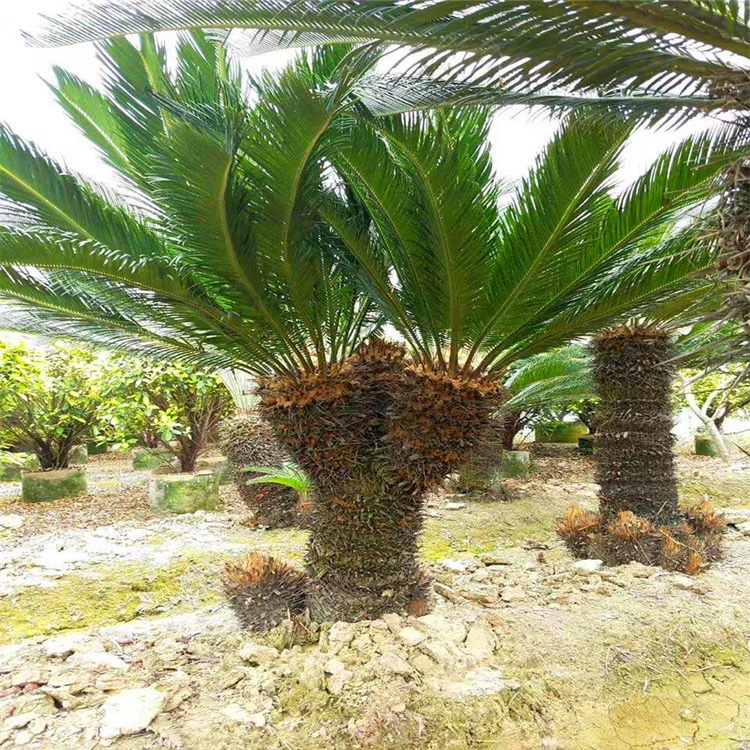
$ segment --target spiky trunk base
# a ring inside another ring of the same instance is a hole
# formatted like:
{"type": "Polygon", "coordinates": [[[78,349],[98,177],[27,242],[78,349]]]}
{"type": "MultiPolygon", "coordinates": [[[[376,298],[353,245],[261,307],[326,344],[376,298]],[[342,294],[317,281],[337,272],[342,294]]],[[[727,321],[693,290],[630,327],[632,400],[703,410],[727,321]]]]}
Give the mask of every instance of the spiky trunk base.
{"type": "Polygon", "coordinates": [[[277,441],[270,426],[263,422],[257,414],[246,414],[227,421],[223,424],[220,433],[221,452],[227,457],[240,496],[254,516],[255,523],[272,528],[281,528],[307,525],[307,516],[298,512],[298,493],[290,487],[268,484],[247,484],[247,480],[258,475],[244,471],[249,465],[279,467],[291,458],[277,441]]]}
{"type": "Polygon", "coordinates": [[[600,486],[598,514],[588,513],[577,505],[569,508],[558,526],[558,532],[576,557],[595,557],[613,565],[635,561],[693,573],[719,556],[723,522],[706,503],[691,511],[680,512],[673,456],[671,393],[675,366],[670,361],[672,349],[668,335],[655,328],[623,326],[600,335],[594,343],[594,370],[600,401],[597,436],[597,461],[596,480],[600,486]]]}
{"type": "Polygon", "coordinates": [[[300,615],[304,612],[307,594],[308,578],[306,574],[274,559],[253,553],[236,562],[227,563],[225,573],[225,587],[232,607],[243,626],[255,632],[266,632],[288,618],[300,615]]]}
{"type": "Polygon", "coordinates": [[[490,415],[499,405],[501,389],[493,382],[458,380],[413,366],[405,361],[403,348],[377,340],[330,372],[296,379],[268,381],[260,386],[261,408],[280,439],[316,484],[316,502],[306,565],[311,578],[308,606],[315,619],[349,620],[378,617],[384,613],[421,605],[428,584],[417,560],[417,541],[422,521],[423,496],[462,461],[486,428],[490,415]]]}

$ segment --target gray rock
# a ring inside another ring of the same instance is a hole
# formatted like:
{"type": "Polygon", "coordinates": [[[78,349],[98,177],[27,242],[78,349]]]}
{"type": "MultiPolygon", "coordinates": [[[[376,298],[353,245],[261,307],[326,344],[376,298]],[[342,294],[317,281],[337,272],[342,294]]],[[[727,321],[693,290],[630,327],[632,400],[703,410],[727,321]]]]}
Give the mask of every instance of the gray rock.
{"type": "Polygon", "coordinates": [[[398,633],[398,637],[400,641],[409,646],[415,646],[425,639],[425,634],[419,630],[413,627],[403,627],[398,633]]]}
{"type": "Polygon", "coordinates": [[[7,515],[0,515],[0,528],[16,530],[22,527],[24,520],[22,516],[17,514],[11,514],[7,515]]]}
{"type": "Polygon", "coordinates": [[[348,670],[345,670],[333,675],[329,678],[327,688],[330,693],[334,695],[340,695],[344,687],[353,677],[354,673],[348,670]]]}
{"type": "Polygon", "coordinates": [[[303,667],[298,677],[299,683],[312,691],[325,689],[326,680],[324,667],[320,659],[316,654],[307,658],[303,664],[303,667]]]}
{"type": "Polygon", "coordinates": [[[487,553],[480,556],[480,560],[484,565],[489,566],[497,565],[504,566],[508,566],[512,564],[512,561],[502,555],[495,553],[487,553]]]}
{"type": "Polygon", "coordinates": [[[440,561],[440,565],[444,568],[452,572],[462,573],[470,571],[473,567],[472,561],[447,558],[440,561]]]}
{"type": "Polygon", "coordinates": [[[519,687],[518,683],[505,679],[499,670],[488,668],[478,668],[468,672],[462,682],[454,682],[444,685],[446,692],[456,698],[479,697],[496,694],[505,690],[519,687]]]}
{"type": "Polygon", "coordinates": [[[102,706],[103,712],[103,720],[99,732],[101,737],[110,739],[123,735],[130,735],[145,730],[161,711],[167,699],[167,694],[150,687],[125,690],[107,699],[102,706]]]}
{"type": "Polygon", "coordinates": [[[484,620],[479,618],[471,625],[464,644],[464,650],[471,656],[480,662],[492,656],[496,646],[496,639],[493,631],[489,624],[484,620]]]}
{"type": "Polygon", "coordinates": [[[104,646],[102,642],[89,636],[81,634],[68,634],[46,639],[41,646],[48,657],[59,658],[65,658],[74,652],[79,651],[88,651],[99,652],[104,651],[104,646]]]}
{"type": "Polygon", "coordinates": [[[395,652],[390,651],[383,654],[379,660],[379,665],[386,671],[395,674],[407,675],[413,672],[412,666],[408,662],[395,652]]]}
{"type": "Polygon", "coordinates": [[[446,618],[436,614],[429,614],[421,617],[417,618],[416,623],[418,628],[430,636],[449,643],[459,643],[463,641],[466,636],[466,630],[463,624],[446,618]]]}
{"type": "Polygon", "coordinates": [[[355,637],[355,629],[354,624],[343,622],[335,622],[332,626],[328,634],[328,642],[330,651],[335,654],[339,652],[343,647],[349,645],[355,637]]]}
{"type": "Polygon", "coordinates": [[[248,642],[242,646],[237,655],[242,659],[252,665],[267,665],[273,663],[278,659],[279,653],[277,649],[252,642],[248,642]]]}
{"type": "Polygon", "coordinates": [[[88,651],[86,652],[74,652],[68,659],[66,663],[68,664],[109,669],[124,670],[129,669],[129,664],[117,656],[105,651],[88,651]]]}
{"type": "Polygon", "coordinates": [[[342,661],[335,659],[329,659],[324,665],[324,672],[331,675],[340,673],[346,669],[346,665],[342,661]]]}
{"type": "Polygon", "coordinates": [[[603,561],[599,559],[583,559],[575,562],[573,566],[577,572],[585,575],[594,573],[600,570],[603,565],[603,561]]]}
{"type": "Polygon", "coordinates": [[[22,730],[17,733],[14,739],[14,744],[18,746],[23,746],[29,744],[33,740],[33,736],[30,732],[26,730],[22,730]]]}
{"type": "Polygon", "coordinates": [[[267,723],[267,718],[265,714],[261,712],[253,713],[249,712],[240,705],[235,703],[220,709],[221,714],[232,720],[242,724],[259,728],[265,727],[267,723]]]}
{"type": "Polygon", "coordinates": [[[527,594],[522,588],[510,586],[503,589],[501,595],[502,600],[507,603],[511,603],[523,600],[527,598],[527,594]]]}
{"type": "Polygon", "coordinates": [[[50,677],[49,671],[40,669],[29,668],[16,672],[11,675],[11,686],[22,686],[31,683],[39,684],[40,685],[45,684],[49,681],[50,677]]]}

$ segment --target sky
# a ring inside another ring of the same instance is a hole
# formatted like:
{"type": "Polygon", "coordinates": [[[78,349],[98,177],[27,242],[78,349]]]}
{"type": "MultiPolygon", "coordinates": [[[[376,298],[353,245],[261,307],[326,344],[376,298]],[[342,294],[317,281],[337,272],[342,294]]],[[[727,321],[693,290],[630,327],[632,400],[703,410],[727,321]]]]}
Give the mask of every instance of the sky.
{"type": "MultiPolygon", "coordinates": [[[[53,80],[52,67],[59,64],[96,85],[99,69],[92,44],[81,44],[65,48],[41,49],[30,47],[21,36],[21,30],[32,31],[40,26],[40,13],[53,15],[74,6],[71,0],[0,0],[0,121],[8,124],[25,139],[33,141],[74,171],[101,182],[110,182],[113,176],[92,148],[58,108],[45,82],[53,80]]],[[[511,182],[521,178],[557,127],[556,122],[537,109],[531,116],[528,110],[516,107],[506,109],[495,117],[491,133],[492,156],[497,174],[511,182]]],[[[636,133],[627,148],[622,182],[628,182],[644,172],[657,155],[675,141],[710,124],[705,121],[693,121],[689,126],[673,131],[645,131],[636,133]]],[[[251,59],[249,68],[280,64],[280,56],[275,52],[251,59]]]]}

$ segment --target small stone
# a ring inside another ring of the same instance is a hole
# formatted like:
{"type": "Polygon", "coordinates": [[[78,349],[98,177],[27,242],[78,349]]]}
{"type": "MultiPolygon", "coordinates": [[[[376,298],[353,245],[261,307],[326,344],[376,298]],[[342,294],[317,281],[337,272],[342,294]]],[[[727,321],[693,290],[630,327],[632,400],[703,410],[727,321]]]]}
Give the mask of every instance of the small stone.
{"type": "Polygon", "coordinates": [[[528,597],[526,593],[521,587],[514,587],[506,587],[502,590],[500,599],[507,603],[511,603],[524,600],[528,597]]]}
{"type": "Polygon", "coordinates": [[[16,514],[10,514],[8,515],[0,515],[0,528],[15,530],[20,529],[24,522],[23,516],[16,514]]]}
{"type": "Polygon", "coordinates": [[[502,555],[493,553],[487,553],[480,556],[480,560],[484,565],[489,566],[499,565],[500,566],[507,566],[512,565],[512,562],[502,555]]]}
{"type": "Polygon", "coordinates": [[[31,721],[28,726],[28,730],[32,735],[36,736],[44,732],[47,727],[47,720],[41,717],[38,717],[31,721]]]}
{"type": "Polygon", "coordinates": [[[462,588],[460,592],[465,599],[478,602],[482,604],[493,604],[497,602],[499,598],[499,594],[497,586],[487,585],[489,586],[480,586],[472,588],[462,588]]]}
{"type": "Polygon", "coordinates": [[[48,657],[59,658],[65,658],[75,651],[105,651],[104,646],[102,642],[89,636],[78,634],[69,634],[46,639],[43,643],[42,647],[48,657]]]}
{"type": "Polygon", "coordinates": [[[311,690],[321,690],[325,688],[325,671],[323,666],[320,662],[319,658],[312,656],[306,659],[304,663],[303,668],[298,677],[298,682],[305,687],[311,690]]]}
{"type": "Polygon", "coordinates": [[[167,694],[150,687],[125,690],[107,699],[103,705],[103,720],[100,730],[100,737],[110,739],[123,735],[130,735],[145,730],[161,711],[167,699],[167,694]]]}
{"type": "Polygon", "coordinates": [[[163,709],[165,713],[173,710],[182,704],[186,700],[193,696],[193,690],[189,687],[182,687],[170,693],[166,702],[165,703],[163,709]]]}
{"type": "Polygon", "coordinates": [[[487,668],[480,668],[469,671],[461,683],[454,683],[448,687],[447,691],[457,697],[478,697],[500,693],[501,692],[512,687],[499,670],[487,668]]]}
{"type": "Polygon", "coordinates": [[[353,677],[354,673],[348,670],[343,671],[333,675],[329,678],[327,688],[330,693],[334,695],[340,695],[344,687],[353,677]]]}
{"type": "Polygon", "coordinates": [[[446,510],[459,510],[467,507],[466,503],[460,502],[449,502],[444,505],[446,510]]]}
{"type": "Polygon", "coordinates": [[[260,712],[254,713],[249,712],[240,705],[235,703],[220,709],[221,714],[232,720],[242,724],[259,728],[265,727],[267,723],[267,718],[264,713],[260,712]]]}
{"type": "Polygon", "coordinates": [[[3,723],[3,729],[8,730],[17,730],[25,727],[33,720],[35,716],[32,712],[24,713],[11,716],[5,719],[3,723]]]}
{"type": "Polygon", "coordinates": [[[50,678],[50,674],[47,670],[31,669],[25,669],[11,675],[11,686],[23,686],[29,683],[33,683],[37,685],[46,684],[50,678]]]}
{"type": "Polygon", "coordinates": [[[380,658],[379,663],[382,668],[391,673],[404,675],[411,674],[413,670],[410,664],[400,656],[394,652],[390,651],[383,654],[380,658]]]}
{"type": "Polygon", "coordinates": [[[466,636],[466,629],[462,623],[450,620],[437,614],[428,614],[416,619],[417,627],[425,632],[429,635],[434,636],[441,640],[452,643],[461,643],[466,636]]]}
{"type": "Polygon", "coordinates": [[[464,650],[478,661],[482,661],[492,656],[494,653],[496,642],[493,630],[487,622],[480,618],[475,621],[471,626],[467,635],[464,646],[464,650]]]}
{"type": "Polygon", "coordinates": [[[453,589],[439,582],[433,582],[433,588],[435,592],[444,598],[454,603],[459,603],[462,598],[460,594],[453,589]]]}
{"type": "Polygon", "coordinates": [[[687,708],[681,711],[680,716],[681,719],[686,722],[698,724],[698,720],[694,713],[691,709],[687,708]]]}
{"type": "Polygon", "coordinates": [[[353,623],[339,622],[335,622],[332,626],[328,634],[328,640],[330,651],[335,654],[345,646],[349,645],[354,638],[355,630],[353,623]]]}
{"type": "Polygon", "coordinates": [[[737,530],[741,532],[745,536],[750,536],[750,521],[746,521],[739,523],[735,524],[737,530]]]}
{"type": "Polygon", "coordinates": [[[346,668],[345,664],[341,661],[336,659],[331,659],[326,662],[324,666],[325,673],[332,675],[337,674],[345,670],[346,668]]]}
{"type": "Polygon", "coordinates": [[[117,656],[105,651],[91,651],[89,652],[76,652],[69,657],[66,663],[71,664],[84,666],[99,667],[110,669],[124,670],[129,669],[129,664],[117,656]]]}
{"type": "Polygon", "coordinates": [[[395,613],[387,613],[380,618],[387,626],[391,633],[396,634],[398,633],[402,626],[402,618],[399,614],[395,613]]]}
{"type": "Polygon", "coordinates": [[[440,565],[449,571],[461,573],[470,571],[472,567],[472,563],[467,560],[460,560],[447,558],[440,561],[440,565]]]}
{"type": "Polygon", "coordinates": [[[423,675],[428,676],[426,675],[434,676],[443,672],[442,668],[426,654],[419,654],[410,660],[413,667],[423,675]]]}
{"type": "Polygon", "coordinates": [[[583,559],[575,562],[573,566],[577,572],[584,574],[590,574],[598,571],[603,565],[603,561],[599,559],[583,559]]]}
{"type": "Polygon", "coordinates": [[[279,655],[279,651],[274,648],[251,642],[245,643],[237,654],[242,660],[247,662],[252,665],[267,665],[276,661],[279,655]]]}
{"type": "Polygon", "coordinates": [[[405,644],[409,646],[415,646],[424,640],[425,635],[414,627],[404,627],[398,633],[398,638],[405,644]]]}
{"type": "Polygon", "coordinates": [[[33,735],[28,731],[24,730],[18,732],[15,737],[14,740],[15,745],[19,746],[23,746],[29,744],[33,739],[33,735]]]}

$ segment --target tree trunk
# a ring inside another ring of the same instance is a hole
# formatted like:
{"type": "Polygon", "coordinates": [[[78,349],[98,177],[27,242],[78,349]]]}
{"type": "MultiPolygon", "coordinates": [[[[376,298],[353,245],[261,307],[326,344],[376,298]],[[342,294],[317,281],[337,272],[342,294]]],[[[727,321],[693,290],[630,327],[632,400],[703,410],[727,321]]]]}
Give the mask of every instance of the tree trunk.
{"type": "Polygon", "coordinates": [[[597,480],[600,486],[598,515],[578,506],[569,506],[556,528],[574,555],[601,559],[608,564],[621,564],[634,561],[695,574],[720,555],[724,521],[706,501],[681,512],[678,506],[677,485],[673,462],[672,414],[670,400],[674,363],[669,362],[672,353],[671,342],[664,332],[652,328],[623,326],[600,335],[594,343],[594,373],[601,401],[597,437],[597,480]]]}
{"type": "Polygon", "coordinates": [[[706,413],[705,409],[701,408],[694,394],[691,382],[683,379],[683,393],[689,407],[702,423],[716,448],[718,454],[722,461],[727,464],[731,462],[730,453],[723,435],[717,425],[717,421],[713,417],[706,413]]]}
{"type": "Polygon", "coordinates": [[[514,446],[514,441],[516,436],[522,427],[521,422],[522,413],[519,411],[504,411],[502,442],[502,449],[512,451],[514,446]]]}
{"type": "Polygon", "coordinates": [[[655,524],[671,523],[678,518],[678,492],[673,460],[672,411],[670,401],[675,365],[667,362],[672,354],[671,342],[666,334],[655,329],[623,327],[600,336],[595,343],[594,373],[600,398],[597,444],[598,448],[597,481],[600,485],[600,512],[606,518],[613,519],[622,511],[631,511],[655,524]]]}
{"type": "Polygon", "coordinates": [[[422,605],[427,583],[416,556],[424,494],[458,466],[487,429],[492,412],[499,408],[501,390],[496,384],[483,381],[463,381],[406,364],[402,347],[375,341],[329,373],[304,376],[299,379],[279,379],[260,384],[261,408],[280,439],[316,485],[316,501],[306,565],[311,578],[308,605],[315,619],[353,620],[422,605]]]}

